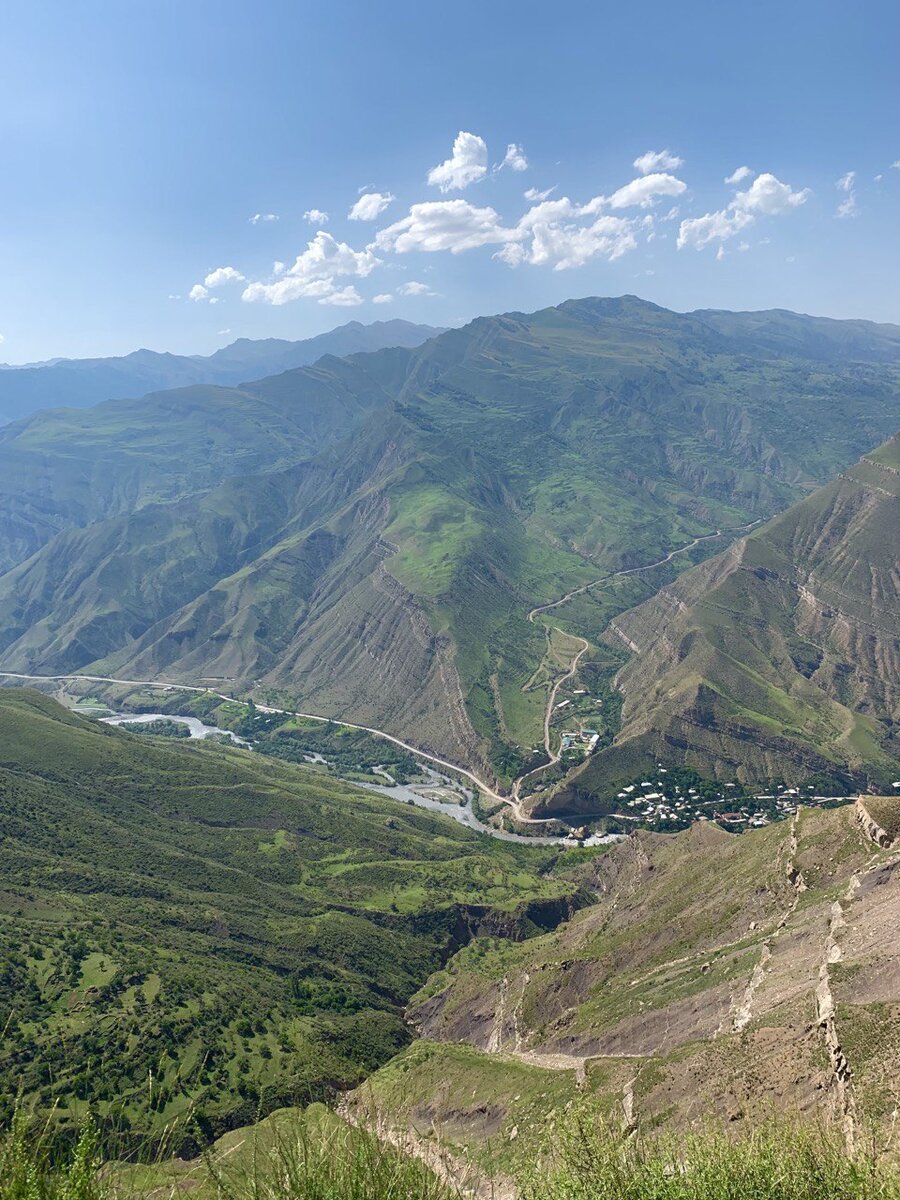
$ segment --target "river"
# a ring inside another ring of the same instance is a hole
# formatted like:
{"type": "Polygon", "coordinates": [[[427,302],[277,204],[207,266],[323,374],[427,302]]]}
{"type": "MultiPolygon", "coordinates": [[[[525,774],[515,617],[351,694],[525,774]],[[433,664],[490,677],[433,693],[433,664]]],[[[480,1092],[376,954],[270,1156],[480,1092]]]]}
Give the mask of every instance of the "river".
{"type": "Polygon", "coordinates": [[[193,739],[201,739],[217,735],[221,735],[244,747],[249,747],[250,743],[230,731],[207,725],[195,717],[156,713],[141,713],[139,714],[118,714],[111,716],[99,718],[103,723],[116,726],[124,724],[142,724],[160,720],[174,721],[187,726],[193,739]]]}
{"type": "MultiPolygon", "coordinates": [[[[487,825],[476,816],[471,807],[473,795],[470,789],[464,789],[467,801],[466,805],[439,801],[422,794],[414,787],[406,785],[382,785],[354,780],[351,784],[382,795],[399,803],[411,803],[417,807],[442,814],[471,829],[504,841],[530,845],[574,847],[580,843],[569,837],[551,836],[526,836],[509,832],[487,825]]],[[[229,731],[207,725],[195,717],[156,713],[120,714],[99,718],[104,723],[116,726],[133,723],[147,723],[157,720],[171,720],[186,724],[190,731],[190,737],[200,739],[223,734],[242,747],[253,748],[250,743],[229,731]]],[[[453,786],[453,780],[428,767],[422,767],[429,780],[427,787],[453,786]]],[[[620,840],[616,834],[603,837],[594,836],[586,840],[584,844],[590,846],[605,844],[620,840]]],[[[316,755],[316,760],[327,761],[316,755]]]]}

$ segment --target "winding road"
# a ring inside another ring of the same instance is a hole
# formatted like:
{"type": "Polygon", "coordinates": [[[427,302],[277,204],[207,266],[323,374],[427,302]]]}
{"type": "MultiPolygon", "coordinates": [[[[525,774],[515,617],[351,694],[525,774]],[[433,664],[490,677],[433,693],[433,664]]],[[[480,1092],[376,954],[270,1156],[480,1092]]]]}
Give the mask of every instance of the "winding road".
{"type": "MultiPolygon", "coordinates": [[[[464,777],[489,798],[510,808],[516,821],[525,825],[543,825],[554,822],[555,818],[532,818],[523,811],[520,799],[520,788],[525,779],[558,763],[561,756],[552,751],[550,740],[550,726],[555,700],[561,686],[576,674],[582,657],[589,647],[587,639],[577,638],[583,644],[571,661],[567,670],[554,684],[550,690],[544,718],[544,745],[549,761],[515,779],[510,796],[501,794],[472,771],[421,749],[383,730],[355,723],[339,718],[257,704],[259,712],[293,716],[324,723],[334,722],[359,731],[375,735],[430,763],[464,777]]],[[[42,675],[0,671],[0,678],[44,682],[82,681],[179,690],[200,694],[210,693],[224,701],[234,698],[208,688],[163,680],[136,680],[90,675],[81,673],[42,675]]],[[[701,542],[722,536],[723,531],[718,531],[698,537],[653,563],[614,572],[574,589],[558,600],[537,606],[528,613],[528,620],[533,622],[536,616],[559,607],[579,594],[616,579],[659,567],[678,555],[688,552],[701,542]]],[[[724,531],[736,533],[745,532],[760,522],[756,521],[733,531],[724,531]]]]}
{"type": "MultiPolygon", "coordinates": [[[[637,567],[619,570],[575,588],[557,600],[537,606],[528,613],[527,619],[533,623],[537,615],[559,608],[577,596],[585,593],[603,584],[608,584],[616,579],[644,572],[664,565],[677,556],[687,553],[700,543],[720,537],[725,533],[740,534],[759,524],[758,520],[732,531],[717,530],[711,534],[698,536],[688,543],[669,552],[666,556],[655,562],[637,567]]],[[[513,782],[512,797],[519,805],[520,789],[525,780],[555,765],[560,761],[561,753],[554,752],[551,745],[550,728],[553,712],[560,687],[576,675],[581,660],[589,647],[588,640],[568,634],[558,626],[547,627],[569,637],[575,637],[582,645],[572,659],[566,672],[554,684],[550,690],[544,716],[543,729],[544,750],[549,760],[520,776],[513,782]]]]}

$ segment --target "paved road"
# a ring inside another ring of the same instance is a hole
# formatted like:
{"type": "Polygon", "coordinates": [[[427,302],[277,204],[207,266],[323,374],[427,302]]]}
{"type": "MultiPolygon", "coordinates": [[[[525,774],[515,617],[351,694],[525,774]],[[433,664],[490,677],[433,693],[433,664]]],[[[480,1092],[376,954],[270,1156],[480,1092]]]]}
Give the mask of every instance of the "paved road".
{"type": "MultiPolygon", "coordinates": [[[[425,751],[383,730],[354,723],[339,718],[261,705],[256,707],[263,712],[284,714],[321,722],[333,722],[380,737],[418,757],[466,778],[490,799],[508,806],[519,823],[531,825],[550,824],[553,819],[532,818],[524,813],[519,798],[519,790],[522,782],[537,771],[543,770],[559,761],[550,748],[549,726],[554,702],[560,686],[576,673],[581,658],[588,648],[586,639],[579,639],[585,644],[574,657],[567,672],[560,678],[551,690],[544,722],[545,747],[551,761],[515,780],[511,796],[501,794],[470,770],[425,751]]],[[[174,688],[195,693],[207,693],[213,689],[164,680],[137,680],[81,674],[37,675],[0,671],[0,677],[25,681],[81,681],[161,688],[174,688]]],[[[573,590],[558,600],[532,609],[527,616],[532,622],[537,614],[559,607],[575,596],[617,578],[653,569],[688,551],[701,542],[721,536],[722,530],[693,539],[691,543],[672,551],[659,561],[643,566],[617,571],[573,590]]],[[[229,700],[233,698],[222,693],[211,692],[220,699],[229,700]]],[[[749,525],[733,532],[745,531],[753,526],[749,525]]]]}
{"type": "MultiPolygon", "coordinates": [[[[560,607],[575,597],[603,584],[607,584],[618,578],[629,576],[650,570],[666,564],[675,557],[688,552],[699,544],[723,536],[723,531],[719,529],[710,534],[696,537],[691,542],[673,550],[656,562],[614,572],[575,588],[557,600],[533,608],[528,614],[528,620],[533,623],[536,616],[560,607]]],[[[512,798],[519,801],[521,787],[525,780],[557,764],[562,756],[551,749],[550,726],[557,695],[561,686],[576,674],[581,659],[590,645],[585,638],[577,638],[583,644],[571,661],[567,670],[556,682],[549,693],[543,726],[544,749],[549,761],[525,773],[513,782],[512,798]]],[[[724,532],[738,534],[748,531],[761,522],[757,520],[736,530],[724,532]]],[[[559,627],[549,626],[558,632],[565,633],[559,627]]]]}
{"type": "MultiPolygon", "coordinates": [[[[511,808],[517,821],[526,824],[548,824],[550,819],[538,819],[529,817],[523,813],[517,799],[501,795],[475,774],[463,767],[434,755],[382,730],[353,723],[339,718],[257,704],[257,710],[266,713],[282,714],[325,723],[331,722],[378,736],[429,762],[463,776],[490,798],[511,808]]],[[[202,687],[183,684],[175,681],[155,680],[137,680],[81,674],[38,675],[0,671],[0,677],[25,681],[79,681],[120,684],[127,686],[146,686],[160,689],[167,688],[201,694],[211,694],[223,700],[231,700],[233,697],[202,687]]]]}

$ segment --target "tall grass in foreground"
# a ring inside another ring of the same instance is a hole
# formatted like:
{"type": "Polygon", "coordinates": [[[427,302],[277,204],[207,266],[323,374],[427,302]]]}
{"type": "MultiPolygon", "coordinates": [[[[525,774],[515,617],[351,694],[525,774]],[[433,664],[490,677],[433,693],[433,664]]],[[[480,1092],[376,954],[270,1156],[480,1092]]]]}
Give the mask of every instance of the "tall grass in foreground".
{"type": "Polygon", "coordinates": [[[90,1121],[83,1128],[73,1148],[63,1155],[53,1149],[47,1137],[46,1127],[37,1131],[21,1109],[17,1109],[8,1130],[0,1132],[0,1200],[102,1200],[102,1186],[98,1178],[99,1158],[97,1133],[90,1121]]]}
{"type": "Polygon", "coordinates": [[[249,1151],[245,1143],[242,1155],[206,1156],[207,1169],[218,1200],[457,1200],[458,1192],[440,1180],[423,1162],[388,1145],[369,1131],[351,1126],[323,1110],[311,1119],[295,1120],[270,1130],[266,1136],[254,1138],[249,1151]]]}
{"type": "MultiPolygon", "coordinates": [[[[370,1131],[350,1126],[320,1104],[305,1110],[281,1110],[254,1126],[228,1134],[193,1164],[170,1158],[143,1166],[100,1162],[95,1127],[88,1123],[63,1158],[54,1157],[46,1137],[34,1133],[20,1113],[0,1139],[0,1200],[149,1200],[175,1200],[188,1193],[192,1200],[465,1200],[472,1195],[464,1181],[459,1189],[438,1177],[428,1165],[379,1139],[370,1131]]],[[[558,1116],[553,1136],[519,1181],[518,1200],[900,1200],[900,1171],[871,1157],[847,1158],[839,1142],[825,1132],[769,1126],[735,1142],[717,1132],[679,1136],[628,1137],[586,1105],[558,1116]]],[[[498,1180],[494,1194],[487,1183],[479,1195],[510,1196],[510,1180],[498,1180]]]]}
{"type": "Polygon", "coordinates": [[[519,1190],[519,1200],[900,1200],[900,1174],[897,1169],[867,1157],[848,1158],[841,1143],[827,1132],[770,1125],[736,1141],[716,1131],[697,1134],[629,1137],[585,1108],[570,1117],[554,1139],[552,1152],[531,1170],[519,1190]]]}

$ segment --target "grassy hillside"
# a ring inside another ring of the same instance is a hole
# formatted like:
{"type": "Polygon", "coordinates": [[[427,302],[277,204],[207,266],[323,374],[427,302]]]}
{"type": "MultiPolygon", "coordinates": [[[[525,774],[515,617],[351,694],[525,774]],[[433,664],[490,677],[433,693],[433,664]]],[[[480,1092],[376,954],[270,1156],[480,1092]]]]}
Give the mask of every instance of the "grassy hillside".
{"type": "Polygon", "coordinates": [[[679,578],[650,601],[616,618],[609,640],[634,651],[616,681],[624,697],[621,728],[613,745],[599,753],[546,806],[590,807],[594,794],[614,795],[617,779],[662,761],[688,765],[708,776],[762,781],[783,776],[795,781],[815,773],[883,788],[900,776],[900,618],[897,569],[900,520],[900,437],[895,437],[837,478],[720,555],[679,578]]]}
{"type": "Polygon", "coordinates": [[[358,1082],[410,1040],[401,1012],[409,997],[452,950],[480,931],[521,937],[558,922],[575,896],[576,885],[549,873],[557,854],[491,841],[448,821],[311,772],[243,751],[130,734],[83,719],[33,691],[0,690],[0,963],[0,1018],[4,1024],[0,1069],[5,1120],[17,1092],[60,1127],[73,1126],[90,1109],[130,1146],[192,1109],[201,1134],[211,1135],[281,1104],[309,1101],[358,1082]]]}
{"type": "Polygon", "coordinates": [[[709,823],[674,836],[639,833],[598,860],[590,872],[598,900],[555,931],[524,944],[478,942],[460,951],[413,1000],[410,1012],[425,1037],[376,1073],[359,1097],[362,1106],[374,1099],[386,1118],[441,1137],[452,1151],[513,1168],[548,1127],[564,1138],[577,1097],[589,1098],[614,1128],[679,1131],[720,1127],[739,1137],[776,1119],[829,1125],[859,1151],[871,1134],[877,1146],[891,1145],[900,1047],[900,997],[894,931],[900,908],[900,854],[881,850],[861,831],[853,805],[830,811],[802,810],[795,821],[733,837],[709,823]]]}
{"type": "Polygon", "coordinates": [[[783,1200],[895,1200],[900,1193],[900,1175],[881,1154],[850,1159],[833,1136],[801,1129],[768,1126],[737,1142],[720,1133],[704,1133],[685,1138],[636,1137],[609,1120],[598,1106],[584,1100],[568,1107],[563,1120],[552,1118],[520,1156],[526,1161],[514,1180],[500,1170],[495,1159],[489,1172],[467,1157],[452,1154],[434,1134],[415,1137],[404,1130],[373,1130],[349,1124],[320,1105],[277,1111],[256,1125],[227,1133],[201,1158],[190,1161],[175,1159],[144,1165],[104,1162],[88,1125],[72,1153],[54,1165],[20,1128],[0,1140],[1,1198],[11,1200],[40,1195],[41,1200],[138,1200],[187,1192],[198,1200],[218,1200],[222,1197],[259,1197],[271,1200],[505,1200],[517,1195],[524,1200],[783,1200]]]}
{"type": "MultiPolygon", "coordinates": [[[[329,445],[312,459],[307,441],[244,434],[235,447],[226,421],[221,450],[211,455],[175,413],[165,437],[185,439],[185,451],[163,455],[168,500],[137,511],[116,499],[116,515],[58,537],[0,580],[5,668],[41,672],[89,668],[130,678],[225,679],[231,688],[275,687],[299,706],[384,728],[508,781],[521,771],[541,741],[543,711],[560,651],[528,609],[617,570],[654,563],[695,538],[773,515],[894,431],[899,374],[895,330],[873,326],[848,342],[839,323],[811,334],[811,348],[792,332],[806,320],[789,314],[755,314],[677,314],[629,297],[571,302],[541,312],[482,319],[433,339],[421,348],[331,361],[254,387],[286,420],[296,411],[332,414],[320,438],[329,445]],[[222,468],[249,473],[200,495],[222,468]],[[181,459],[189,460],[198,491],[186,498],[181,459]],[[139,568],[144,545],[155,571],[139,568]],[[198,565],[188,573],[178,565],[190,556],[198,565]]],[[[610,617],[647,596],[678,569],[674,564],[620,587],[602,588],[574,610],[565,628],[597,643],[610,617]]],[[[98,432],[108,480],[118,480],[119,435],[98,432]]],[[[597,700],[607,695],[613,666],[577,680],[597,700]]],[[[711,540],[697,546],[698,556],[722,547],[711,540]]],[[[156,482],[143,499],[166,500],[156,482]]],[[[36,503],[20,479],[21,504],[36,503]]]]}

